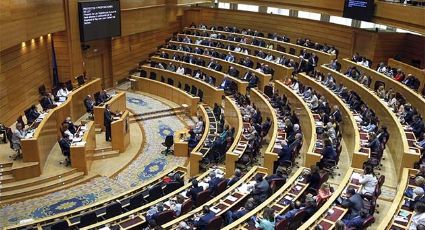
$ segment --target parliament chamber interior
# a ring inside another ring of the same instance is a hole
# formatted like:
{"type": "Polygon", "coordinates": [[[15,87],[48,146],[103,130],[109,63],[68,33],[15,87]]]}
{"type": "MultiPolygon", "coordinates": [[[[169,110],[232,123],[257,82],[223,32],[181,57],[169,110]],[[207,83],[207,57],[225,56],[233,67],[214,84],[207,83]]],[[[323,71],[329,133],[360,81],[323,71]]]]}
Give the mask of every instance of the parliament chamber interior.
{"type": "Polygon", "coordinates": [[[0,230],[129,229],[198,229],[203,230],[232,229],[292,230],[425,229],[425,0],[266,0],[0,0],[0,230]]]}

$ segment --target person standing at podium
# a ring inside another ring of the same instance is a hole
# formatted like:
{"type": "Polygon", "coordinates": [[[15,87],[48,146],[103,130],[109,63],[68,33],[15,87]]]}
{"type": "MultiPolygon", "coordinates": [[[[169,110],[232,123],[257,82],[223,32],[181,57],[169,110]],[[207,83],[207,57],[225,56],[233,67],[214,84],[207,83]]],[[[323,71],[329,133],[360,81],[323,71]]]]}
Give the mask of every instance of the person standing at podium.
{"type": "Polygon", "coordinates": [[[104,116],[104,124],[106,132],[106,141],[110,142],[111,140],[111,124],[113,120],[113,116],[116,116],[116,114],[110,111],[110,105],[108,104],[105,105],[104,116]]]}

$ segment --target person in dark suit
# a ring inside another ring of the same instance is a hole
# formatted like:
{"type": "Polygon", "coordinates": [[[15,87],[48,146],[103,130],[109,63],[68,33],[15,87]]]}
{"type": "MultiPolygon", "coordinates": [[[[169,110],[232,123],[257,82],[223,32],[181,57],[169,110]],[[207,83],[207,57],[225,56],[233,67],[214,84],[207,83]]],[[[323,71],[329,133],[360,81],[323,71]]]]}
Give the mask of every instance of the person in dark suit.
{"type": "Polygon", "coordinates": [[[285,161],[292,161],[292,151],[290,147],[286,142],[287,141],[283,141],[282,143],[281,141],[281,147],[282,147],[278,155],[279,157],[278,159],[279,165],[283,165],[285,161]]]}
{"type": "Polygon", "coordinates": [[[107,93],[105,89],[103,89],[100,93],[98,99],[99,100],[97,104],[100,104],[106,102],[109,97],[110,97],[107,93]]]}
{"type": "Polygon", "coordinates": [[[310,184],[309,185],[309,188],[313,188],[314,189],[319,190],[319,189],[321,185],[321,177],[319,172],[319,168],[316,166],[312,166],[310,169],[310,175],[309,173],[306,177],[306,183],[310,184]]]}
{"type": "Polygon", "coordinates": [[[26,115],[28,123],[32,123],[38,118],[40,114],[37,110],[36,106],[34,105],[33,104],[26,115]]]}
{"type": "Polygon", "coordinates": [[[105,137],[106,141],[110,142],[111,140],[111,124],[113,120],[113,116],[117,115],[116,114],[110,111],[110,105],[108,104],[105,105],[104,116],[104,124],[106,131],[106,135],[105,137]]]}
{"type": "Polygon", "coordinates": [[[214,105],[213,112],[216,118],[216,119],[220,118],[222,111],[220,107],[216,102],[214,105]]]}
{"type": "Polygon", "coordinates": [[[255,207],[253,198],[249,198],[246,202],[244,206],[235,211],[232,211],[230,210],[225,213],[225,222],[226,224],[230,224],[236,220],[240,218],[249,212],[255,208],[253,207],[255,207]]]}
{"type": "Polygon", "coordinates": [[[86,108],[86,110],[87,112],[92,114],[93,112],[94,107],[95,103],[91,95],[88,95],[84,100],[84,104],[86,108]]]}
{"type": "Polygon", "coordinates": [[[333,108],[333,110],[330,116],[330,117],[334,118],[335,121],[340,122],[342,121],[342,116],[338,106],[336,105],[334,105],[333,108]]]}
{"type": "Polygon", "coordinates": [[[336,159],[336,153],[332,145],[332,143],[329,138],[324,140],[324,147],[321,152],[323,159],[321,160],[331,160],[335,161],[336,159]]]}
{"type": "Polygon", "coordinates": [[[210,210],[209,206],[205,205],[204,207],[203,205],[203,213],[204,215],[199,218],[199,220],[194,222],[194,227],[195,227],[200,230],[205,230],[209,222],[215,217],[215,213],[214,212],[210,210]]]}
{"type": "Polygon", "coordinates": [[[51,93],[46,93],[48,94],[43,95],[40,100],[40,103],[44,111],[45,110],[51,109],[55,107],[54,100],[51,93]]]}
{"type": "Polygon", "coordinates": [[[70,117],[67,117],[63,123],[67,123],[68,125],[68,130],[74,135],[77,131],[78,127],[74,125],[70,117]]]}
{"type": "Polygon", "coordinates": [[[356,192],[353,188],[348,188],[347,191],[347,198],[343,199],[343,200],[341,203],[342,206],[349,209],[349,218],[352,218],[360,214],[360,212],[363,208],[363,200],[360,194],[356,192]]]}
{"type": "Polygon", "coordinates": [[[215,172],[213,171],[212,170],[209,174],[210,179],[208,183],[209,185],[208,190],[210,191],[212,196],[215,196],[217,192],[218,185],[221,181],[221,179],[217,177],[215,172]]]}
{"type": "Polygon", "coordinates": [[[197,197],[198,193],[202,192],[203,191],[203,187],[199,186],[198,185],[198,181],[196,179],[192,179],[192,188],[189,189],[186,194],[187,197],[191,197],[192,201],[196,204],[197,197]]]}
{"type": "Polygon", "coordinates": [[[256,204],[260,204],[265,201],[268,197],[269,189],[269,183],[265,180],[261,174],[257,174],[255,178],[256,182],[254,189],[251,193],[256,203],[256,204]]]}
{"type": "Polygon", "coordinates": [[[285,179],[285,180],[287,179],[287,175],[284,174],[283,169],[282,167],[278,167],[276,170],[276,173],[268,176],[265,178],[268,182],[270,185],[271,183],[274,179],[285,179]]]}
{"type": "Polygon", "coordinates": [[[242,176],[242,171],[241,173],[240,169],[236,169],[234,173],[234,175],[227,183],[228,188],[230,186],[231,186],[237,182],[242,176]]]}
{"type": "Polygon", "coordinates": [[[69,166],[71,162],[70,159],[70,153],[71,141],[68,135],[66,134],[65,133],[64,137],[59,140],[59,145],[63,154],[66,158],[65,162],[66,161],[65,165],[68,166],[69,166]]]}

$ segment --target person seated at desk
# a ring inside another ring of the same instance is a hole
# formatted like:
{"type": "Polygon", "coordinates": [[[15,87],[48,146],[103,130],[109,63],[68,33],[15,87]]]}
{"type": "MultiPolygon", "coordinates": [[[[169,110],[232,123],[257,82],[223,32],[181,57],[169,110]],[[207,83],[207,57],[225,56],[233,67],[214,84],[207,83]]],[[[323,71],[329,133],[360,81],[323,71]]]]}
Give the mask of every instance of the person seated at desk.
{"type": "Polygon", "coordinates": [[[321,154],[323,157],[321,160],[322,163],[327,161],[328,160],[335,161],[337,156],[336,155],[335,149],[333,147],[332,143],[329,139],[325,139],[324,142],[324,146],[321,152],[321,154]]]}
{"type": "Polygon", "coordinates": [[[40,100],[40,103],[44,111],[51,109],[57,106],[54,103],[54,99],[51,93],[47,93],[43,95],[40,100]]]}
{"type": "Polygon", "coordinates": [[[423,188],[421,187],[417,187],[413,189],[413,199],[409,200],[409,209],[413,211],[414,209],[415,204],[418,202],[425,202],[425,192],[423,188]]]}
{"type": "Polygon", "coordinates": [[[67,117],[63,123],[64,125],[65,123],[68,124],[68,129],[74,136],[77,131],[78,127],[75,125],[74,124],[71,118],[72,117],[67,117]]]}
{"type": "Polygon", "coordinates": [[[375,133],[374,132],[370,132],[372,133],[369,133],[369,137],[367,147],[370,148],[371,152],[373,152],[375,153],[380,151],[381,149],[380,142],[378,138],[377,138],[375,133]]]}
{"type": "Polygon", "coordinates": [[[204,190],[203,187],[198,185],[198,182],[195,178],[191,180],[192,186],[186,193],[186,196],[191,198],[194,204],[196,204],[197,198],[198,193],[202,192],[204,190]]]}
{"type": "Polygon", "coordinates": [[[214,105],[213,112],[214,116],[215,114],[216,119],[217,119],[221,116],[222,112],[221,108],[216,102],[214,105]]]}
{"type": "Polygon", "coordinates": [[[155,206],[151,207],[147,212],[146,217],[147,222],[152,226],[156,226],[157,225],[156,222],[159,215],[160,214],[164,211],[164,207],[162,202],[160,202],[155,206]]]}
{"type": "Polygon", "coordinates": [[[230,179],[228,180],[227,185],[228,187],[233,185],[234,184],[238,181],[239,181],[242,176],[242,174],[241,170],[237,168],[236,170],[235,168],[234,176],[230,179]]]}
{"type": "Polygon", "coordinates": [[[34,122],[40,115],[40,114],[37,110],[37,109],[35,105],[32,105],[28,111],[26,115],[27,120],[28,124],[30,124],[34,123],[34,122]]]}
{"type": "Polygon", "coordinates": [[[259,174],[258,173],[255,177],[255,179],[256,183],[252,192],[251,193],[257,205],[262,203],[268,198],[269,192],[270,187],[268,182],[263,177],[263,175],[259,174]]]}
{"type": "Polygon", "coordinates": [[[95,102],[98,104],[101,104],[106,102],[111,96],[109,95],[105,89],[103,89],[100,93],[98,99],[99,100],[95,102]]]}
{"type": "Polygon", "coordinates": [[[225,213],[225,219],[224,217],[225,222],[227,225],[232,223],[246,214],[255,208],[254,201],[254,199],[253,198],[249,198],[243,207],[241,207],[235,211],[232,211],[230,210],[225,213]]]}
{"type": "Polygon", "coordinates": [[[310,170],[306,170],[305,174],[304,172],[305,181],[306,179],[306,184],[310,184],[309,185],[308,187],[318,191],[321,185],[321,176],[319,172],[319,167],[315,165],[314,165],[310,167],[310,170]]]}
{"type": "Polygon", "coordinates": [[[4,124],[0,123],[0,134],[2,138],[2,142],[5,143],[7,143],[7,128],[4,124]]]}
{"type": "Polygon", "coordinates": [[[228,71],[228,75],[229,75],[233,77],[238,78],[239,76],[239,72],[235,67],[231,66],[230,66],[228,71]]]}
{"type": "MultiPolygon", "coordinates": [[[[423,132],[419,137],[416,143],[414,143],[415,147],[419,149],[422,155],[425,151],[425,132],[423,132]]],[[[424,174],[425,176],[425,173],[424,174]]]]}
{"type": "Polygon", "coordinates": [[[420,137],[423,132],[425,132],[425,127],[424,123],[422,119],[419,115],[415,115],[413,118],[413,122],[410,125],[412,129],[412,131],[415,135],[416,137],[420,137]]]}
{"type": "Polygon", "coordinates": [[[59,101],[65,101],[70,93],[67,88],[65,84],[61,84],[61,88],[57,91],[57,95],[56,95],[59,99],[59,101]]]}
{"type": "Polygon", "coordinates": [[[347,208],[348,208],[348,212],[347,217],[350,219],[358,215],[363,208],[363,200],[360,194],[356,192],[353,188],[348,188],[346,193],[346,197],[348,198],[343,198],[341,204],[342,207],[347,208]]]}
{"type": "Polygon", "coordinates": [[[274,230],[275,228],[275,224],[274,209],[267,207],[266,207],[263,212],[263,218],[257,218],[256,216],[252,217],[253,220],[255,224],[255,228],[265,230],[274,230]]]}
{"type": "Polygon", "coordinates": [[[204,205],[202,209],[203,211],[203,216],[200,217],[199,220],[195,221],[193,226],[200,230],[204,230],[208,229],[206,228],[210,221],[215,217],[215,213],[212,211],[211,211],[209,206],[208,205],[204,205]]]}
{"type": "Polygon", "coordinates": [[[231,80],[230,80],[229,76],[225,76],[222,83],[220,84],[219,89],[223,89],[225,90],[229,89],[231,84],[231,80]]]}
{"type": "Polygon", "coordinates": [[[196,134],[202,134],[204,130],[204,122],[202,118],[202,116],[198,116],[198,120],[197,123],[196,123],[194,128],[193,131],[196,134]]]}
{"type": "Polygon", "coordinates": [[[271,183],[274,179],[284,179],[286,182],[287,176],[288,175],[284,172],[284,168],[283,167],[279,167],[276,169],[276,173],[268,176],[266,176],[265,180],[267,180],[270,185],[271,183]]]}
{"type": "Polygon", "coordinates": [[[261,131],[260,135],[263,137],[267,136],[268,133],[270,129],[272,124],[271,125],[271,121],[270,117],[267,117],[265,122],[261,125],[261,131]]]}
{"type": "Polygon", "coordinates": [[[423,228],[423,225],[425,225],[425,203],[421,202],[417,202],[415,205],[414,209],[415,213],[412,217],[411,224],[410,222],[409,230],[414,230],[419,229],[420,224],[423,228]]]}
{"type": "Polygon", "coordinates": [[[298,201],[294,202],[291,202],[289,206],[290,210],[285,213],[282,215],[278,215],[274,218],[276,218],[276,222],[279,222],[288,219],[292,219],[295,215],[297,213],[303,209],[301,206],[301,203],[298,201]]]}
{"type": "Polygon", "coordinates": [[[185,71],[185,69],[182,65],[181,63],[180,66],[177,68],[176,73],[182,75],[184,75],[185,71]]]}
{"type": "MultiPolygon", "coordinates": [[[[297,134],[301,132],[299,124],[294,124],[292,127],[292,129],[287,130],[286,135],[287,133],[287,137],[286,139],[288,144],[292,144],[295,140],[296,133],[297,134]]],[[[292,126],[288,126],[289,129],[292,126]]],[[[291,123],[292,125],[292,120],[291,123]]]]}
{"type": "Polygon", "coordinates": [[[364,211],[360,211],[359,215],[357,215],[351,218],[345,218],[342,220],[346,228],[350,229],[353,228],[358,229],[362,229],[363,227],[363,223],[366,218],[367,218],[368,214],[364,211]]]}
{"type": "Polygon", "coordinates": [[[196,147],[199,142],[199,141],[196,134],[191,130],[189,132],[189,137],[187,141],[188,141],[188,145],[189,149],[192,149],[196,147]]]}
{"type": "Polygon", "coordinates": [[[278,162],[281,166],[285,164],[285,162],[292,162],[292,151],[290,147],[290,145],[288,145],[286,141],[282,141],[281,143],[281,147],[282,147],[278,154],[278,162]]]}
{"type": "Polygon", "coordinates": [[[328,198],[332,196],[331,188],[329,184],[325,182],[321,185],[319,190],[318,191],[316,196],[314,196],[314,197],[316,201],[318,206],[321,204],[322,204],[328,200],[328,198]]]}
{"type": "Polygon", "coordinates": [[[74,138],[74,133],[72,133],[69,127],[69,124],[65,122],[63,124],[62,122],[61,134],[62,132],[62,137],[68,136],[71,140],[74,138]]]}
{"type": "Polygon", "coordinates": [[[217,177],[215,171],[211,171],[209,174],[210,181],[209,179],[208,183],[209,185],[208,189],[211,193],[211,196],[215,196],[219,194],[217,194],[218,185],[222,180],[221,178],[217,177]]]}
{"type": "Polygon", "coordinates": [[[84,100],[84,104],[86,108],[86,111],[91,114],[93,113],[95,102],[92,97],[91,95],[87,95],[85,99],[84,100]]]}
{"type": "Polygon", "coordinates": [[[235,59],[232,53],[230,52],[226,55],[225,60],[225,61],[232,62],[236,61],[235,60],[235,59]]]}
{"type": "Polygon", "coordinates": [[[11,140],[12,144],[12,148],[16,153],[15,155],[11,156],[10,157],[14,160],[15,160],[22,157],[21,152],[21,139],[23,139],[25,138],[26,132],[23,128],[23,125],[20,123],[16,123],[16,130],[13,132],[11,140]]]}
{"type": "Polygon", "coordinates": [[[378,181],[375,175],[374,174],[373,169],[371,166],[367,166],[364,168],[364,172],[361,176],[359,180],[359,182],[362,186],[362,188],[360,192],[361,194],[371,196],[374,194],[376,186],[378,183],[378,181]]]}
{"type": "Polygon", "coordinates": [[[63,137],[59,140],[59,145],[61,149],[63,155],[66,157],[65,162],[65,166],[69,166],[71,164],[70,155],[70,149],[72,140],[72,136],[69,136],[66,132],[63,137]]]}
{"type": "Polygon", "coordinates": [[[257,87],[259,80],[259,79],[256,75],[252,75],[252,77],[250,79],[248,83],[248,87],[249,89],[252,88],[257,87]]]}

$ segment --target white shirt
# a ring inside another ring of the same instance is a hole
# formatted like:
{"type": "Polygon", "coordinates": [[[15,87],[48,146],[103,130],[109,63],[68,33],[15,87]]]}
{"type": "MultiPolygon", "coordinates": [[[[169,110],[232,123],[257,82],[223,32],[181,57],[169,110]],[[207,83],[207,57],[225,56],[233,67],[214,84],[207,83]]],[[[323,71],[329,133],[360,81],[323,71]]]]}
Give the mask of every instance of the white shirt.
{"type": "Polygon", "coordinates": [[[57,96],[60,97],[66,97],[68,96],[70,92],[65,88],[60,88],[57,92],[57,96]]]}
{"type": "Polygon", "coordinates": [[[183,67],[179,67],[176,72],[176,73],[180,74],[184,74],[184,68],[183,67]]]}
{"type": "Polygon", "coordinates": [[[359,183],[363,185],[361,192],[363,194],[367,194],[372,195],[375,190],[375,188],[378,183],[378,181],[376,177],[370,174],[365,174],[367,175],[362,175],[360,179],[359,178],[359,183]]]}
{"type": "Polygon", "coordinates": [[[411,223],[409,227],[409,230],[415,230],[417,229],[417,225],[421,225],[419,224],[425,225],[425,213],[419,213],[421,214],[415,213],[417,214],[413,215],[411,223]]]}

